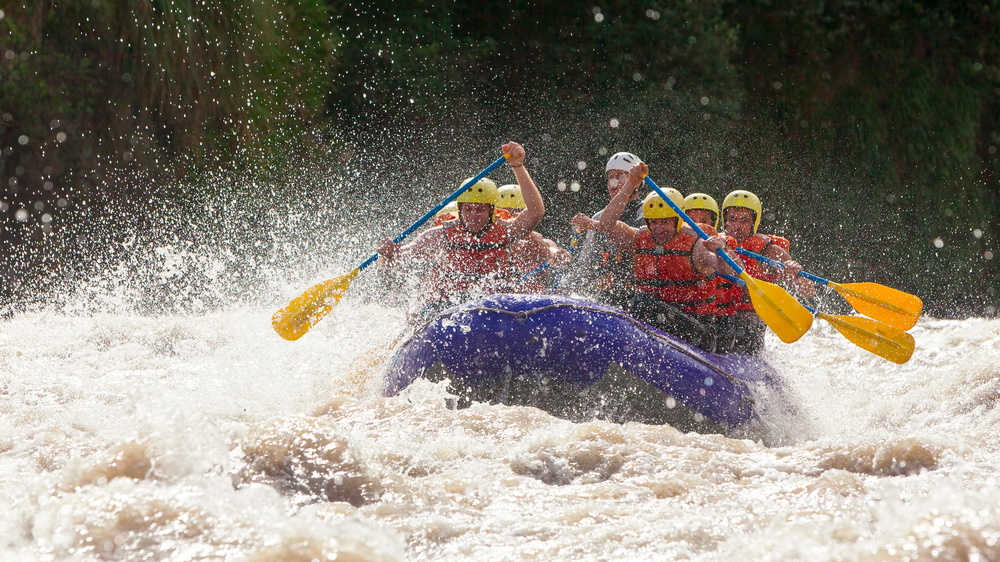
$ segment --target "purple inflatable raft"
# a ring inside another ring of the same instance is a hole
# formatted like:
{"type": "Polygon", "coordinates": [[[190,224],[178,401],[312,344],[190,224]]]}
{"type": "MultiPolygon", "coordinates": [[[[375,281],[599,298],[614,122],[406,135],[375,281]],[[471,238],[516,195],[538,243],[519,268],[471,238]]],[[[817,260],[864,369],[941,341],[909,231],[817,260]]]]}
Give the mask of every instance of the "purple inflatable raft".
{"type": "Polygon", "coordinates": [[[434,381],[448,379],[456,408],[474,401],[538,407],[560,417],[581,421],[598,418],[622,422],[667,423],[683,431],[730,432],[753,425],[770,403],[784,395],[783,383],[772,366],[758,357],[710,354],[638,321],[620,310],[565,296],[499,294],[447,310],[417,332],[398,350],[387,371],[385,394],[396,395],[421,376],[434,381]]]}

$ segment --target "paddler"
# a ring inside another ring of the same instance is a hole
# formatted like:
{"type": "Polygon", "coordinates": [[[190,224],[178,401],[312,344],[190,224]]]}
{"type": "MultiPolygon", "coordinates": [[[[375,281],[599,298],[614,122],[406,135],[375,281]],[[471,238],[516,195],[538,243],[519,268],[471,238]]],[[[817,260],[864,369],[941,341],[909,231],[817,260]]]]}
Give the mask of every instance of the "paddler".
{"type": "MultiPolygon", "coordinates": [[[[512,264],[516,273],[523,279],[526,274],[536,271],[541,264],[551,262],[558,268],[566,267],[571,262],[571,255],[567,250],[559,248],[555,242],[534,231],[525,238],[515,243],[512,249],[512,264]]],[[[527,207],[518,185],[509,184],[499,187],[498,192],[500,210],[505,211],[512,217],[516,217],[527,207]]],[[[533,293],[540,293],[545,289],[540,272],[522,281],[518,281],[512,289],[514,292],[533,293]]]]}
{"type": "MultiPolygon", "coordinates": [[[[748,257],[743,257],[746,272],[752,277],[774,283],[782,280],[790,281],[797,292],[807,297],[813,296],[816,290],[809,281],[796,276],[803,268],[790,256],[790,241],[780,236],[763,234],[758,231],[762,215],[762,206],[760,200],[754,193],[743,190],[736,190],[727,195],[723,202],[721,211],[724,234],[731,238],[730,246],[742,248],[783,263],[785,268],[773,268],[748,257]]],[[[764,334],[766,326],[754,310],[748,291],[745,287],[734,287],[733,292],[735,303],[735,313],[732,319],[735,336],[734,351],[745,354],[755,355],[760,353],[764,346],[764,334]]]]}
{"type": "Polygon", "coordinates": [[[412,243],[401,246],[386,237],[378,248],[381,267],[395,267],[410,260],[432,261],[432,267],[424,282],[424,292],[416,309],[420,315],[425,315],[476,297],[510,290],[513,273],[511,250],[513,244],[529,235],[544,216],[545,208],[540,194],[524,165],[525,150],[519,143],[511,142],[502,147],[503,152],[510,155],[507,161],[517,180],[526,208],[509,222],[495,219],[495,212],[499,202],[498,187],[486,177],[470,187],[456,198],[459,218],[423,232],[412,243]]]}
{"type": "MultiPolygon", "coordinates": [[[[714,284],[704,282],[717,271],[732,274],[732,270],[714,252],[725,245],[725,239],[715,236],[703,241],[691,230],[686,228],[675,210],[653,191],[643,199],[641,211],[646,226],[638,229],[618,220],[648,171],[648,166],[641,161],[630,170],[626,183],[603,211],[598,228],[620,249],[634,260],[633,279],[635,290],[629,311],[636,318],[709,351],[715,351],[715,334],[712,316],[701,313],[706,299],[714,296],[714,284]]],[[[684,201],[680,193],[668,187],[665,192],[680,208],[684,201]]]]}
{"type": "MultiPolygon", "coordinates": [[[[712,286],[705,289],[712,295],[697,311],[701,314],[711,316],[716,331],[716,353],[732,353],[735,343],[735,329],[733,321],[738,295],[734,290],[734,282],[717,275],[706,278],[705,283],[712,286]]],[[[719,207],[715,199],[705,193],[692,193],[685,197],[682,208],[695,223],[710,236],[719,235],[726,240],[727,248],[736,247],[736,240],[717,232],[719,224],[719,207]]],[[[730,250],[726,251],[739,263],[743,262],[730,250]]]]}
{"type": "MultiPolygon", "coordinates": [[[[633,298],[632,273],[633,265],[626,253],[618,250],[612,242],[598,228],[603,210],[590,217],[580,213],[570,221],[577,230],[588,231],[581,245],[574,262],[560,282],[560,292],[578,294],[595,301],[625,310],[633,298]]],[[[618,152],[611,156],[606,164],[607,191],[609,203],[627,183],[629,171],[641,161],[636,155],[629,152],[618,152]]],[[[633,193],[621,215],[629,226],[638,228],[644,225],[638,193],[633,193]]]]}

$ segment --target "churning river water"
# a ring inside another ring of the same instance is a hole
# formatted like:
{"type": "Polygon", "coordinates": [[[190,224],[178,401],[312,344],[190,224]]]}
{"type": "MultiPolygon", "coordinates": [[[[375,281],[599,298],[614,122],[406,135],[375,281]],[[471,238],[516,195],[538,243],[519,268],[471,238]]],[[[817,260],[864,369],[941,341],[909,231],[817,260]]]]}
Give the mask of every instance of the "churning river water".
{"type": "MultiPolygon", "coordinates": [[[[363,369],[372,348],[389,343],[405,323],[401,309],[348,296],[299,342],[282,341],[269,326],[275,306],[191,314],[82,313],[60,305],[17,314],[0,323],[0,560],[282,560],[297,561],[490,560],[1000,560],[1000,321],[979,319],[952,321],[923,318],[912,331],[918,348],[908,364],[897,366],[859,349],[821,321],[795,345],[768,339],[769,354],[800,404],[801,416],[778,443],[679,432],[668,426],[565,421],[533,408],[477,404],[462,410],[446,409],[447,384],[420,381],[399,397],[377,396],[378,367],[363,369]]],[[[286,301],[307,286],[286,289],[286,301]]]]}

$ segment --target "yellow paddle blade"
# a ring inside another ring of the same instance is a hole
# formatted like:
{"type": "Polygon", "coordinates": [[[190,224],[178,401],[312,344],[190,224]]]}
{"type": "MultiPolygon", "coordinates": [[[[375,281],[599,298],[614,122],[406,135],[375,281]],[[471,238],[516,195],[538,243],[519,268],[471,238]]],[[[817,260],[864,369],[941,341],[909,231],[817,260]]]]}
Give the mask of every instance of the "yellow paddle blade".
{"type": "Polygon", "coordinates": [[[904,364],[910,359],[914,351],[914,338],[908,333],[900,331],[891,326],[869,319],[851,316],[836,316],[818,312],[818,316],[828,322],[850,341],[865,350],[898,364],[904,364]]]}
{"type": "Polygon", "coordinates": [[[870,282],[845,284],[829,282],[829,286],[842,295],[857,311],[866,316],[904,331],[908,330],[914,326],[922,311],[922,302],[919,297],[882,285],[870,282]]]}
{"type": "Polygon", "coordinates": [[[338,303],[354,278],[358,275],[360,269],[356,268],[348,274],[315,285],[293,300],[285,307],[275,313],[272,317],[272,325],[275,331],[283,338],[290,341],[297,340],[331,311],[334,305],[338,303]]]}
{"type": "Polygon", "coordinates": [[[810,329],[813,319],[812,314],[792,296],[780,286],[752,278],[744,271],[740,276],[746,283],[749,294],[755,310],[760,317],[775,333],[784,343],[792,343],[796,341],[810,329]]]}

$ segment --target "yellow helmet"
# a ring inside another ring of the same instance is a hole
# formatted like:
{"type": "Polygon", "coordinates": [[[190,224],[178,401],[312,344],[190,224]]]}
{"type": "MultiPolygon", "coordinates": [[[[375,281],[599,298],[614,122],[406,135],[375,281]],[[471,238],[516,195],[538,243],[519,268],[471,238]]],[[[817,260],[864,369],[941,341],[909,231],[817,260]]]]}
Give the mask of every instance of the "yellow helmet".
{"type": "Polygon", "coordinates": [[[754,219],[753,234],[756,234],[761,220],[762,212],[762,207],[759,198],[754,194],[748,191],[742,190],[736,190],[727,195],[723,202],[722,209],[722,218],[724,223],[726,209],[733,207],[747,208],[754,213],[754,219]]]}
{"type": "Polygon", "coordinates": [[[719,208],[717,202],[709,195],[701,193],[694,193],[687,196],[684,200],[683,210],[687,212],[698,209],[710,211],[713,215],[714,221],[713,227],[718,230],[719,218],[719,208]]]}
{"type": "MultiPolygon", "coordinates": [[[[643,216],[645,220],[654,219],[677,218],[677,233],[681,230],[684,222],[679,216],[677,212],[668,204],[654,191],[649,193],[643,201],[642,208],[643,216]]],[[[672,188],[664,188],[663,191],[677,206],[683,208],[684,200],[680,192],[672,188]]]]}
{"type": "MultiPolygon", "coordinates": [[[[483,203],[497,206],[498,200],[498,189],[495,183],[491,180],[487,178],[483,178],[461,193],[455,200],[458,203],[483,203]]],[[[472,178],[463,179],[462,186],[472,178]]]]}
{"type": "Polygon", "coordinates": [[[526,205],[519,186],[510,184],[502,186],[498,189],[498,193],[499,201],[498,206],[507,209],[526,209],[526,205]]]}

